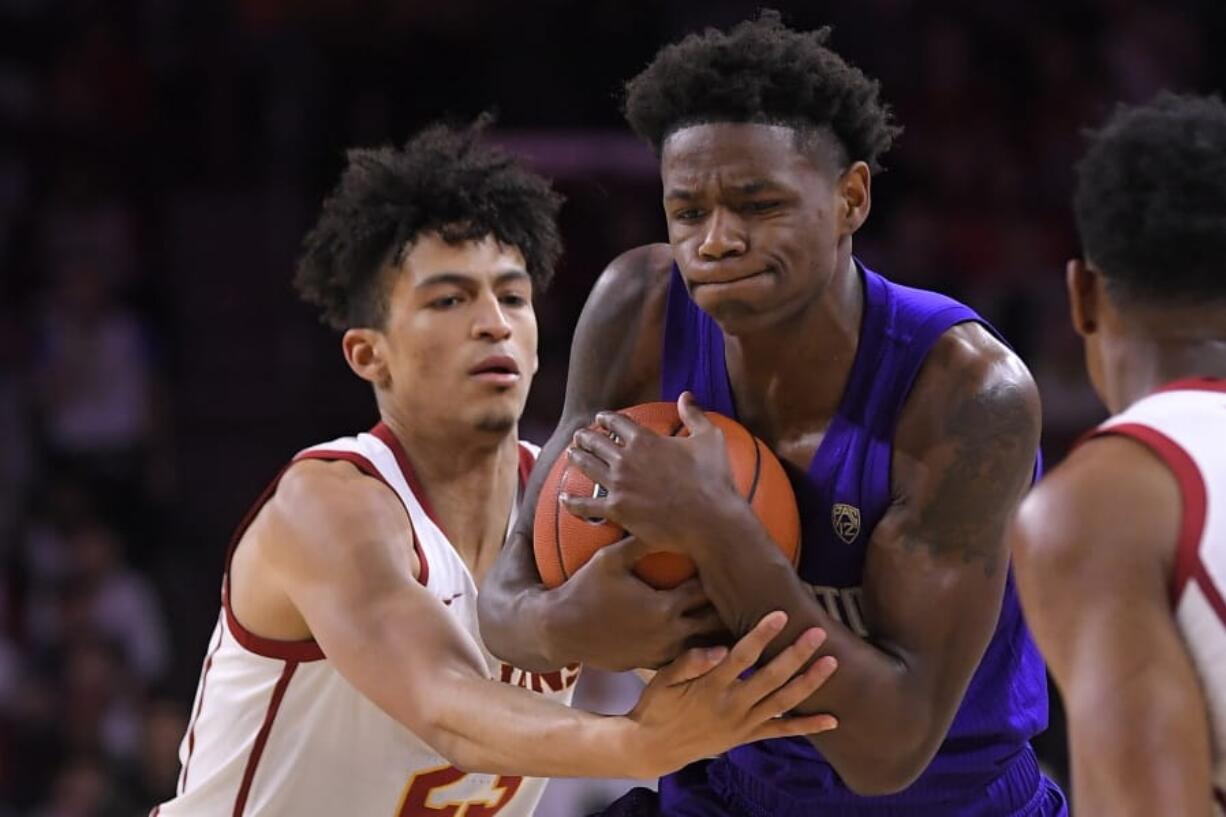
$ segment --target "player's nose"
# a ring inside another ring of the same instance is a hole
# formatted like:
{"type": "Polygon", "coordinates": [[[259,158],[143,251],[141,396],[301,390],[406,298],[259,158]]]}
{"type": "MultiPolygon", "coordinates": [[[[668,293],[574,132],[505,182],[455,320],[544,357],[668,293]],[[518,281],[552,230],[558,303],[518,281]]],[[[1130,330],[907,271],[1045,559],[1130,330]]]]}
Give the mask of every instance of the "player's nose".
{"type": "Polygon", "coordinates": [[[480,339],[504,340],[512,335],[512,324],[504,306],[494,294],[481,297],[478,301],[473,326],[473,336],[480,339]]]}
{"type": "Polygon", "coordinates": [[[707,222],[706,229],[698,251],[703,260],[714,261],[743,254],[747,248],[747,239],[740,219],[726,210],[716,209],[707,222]]]}

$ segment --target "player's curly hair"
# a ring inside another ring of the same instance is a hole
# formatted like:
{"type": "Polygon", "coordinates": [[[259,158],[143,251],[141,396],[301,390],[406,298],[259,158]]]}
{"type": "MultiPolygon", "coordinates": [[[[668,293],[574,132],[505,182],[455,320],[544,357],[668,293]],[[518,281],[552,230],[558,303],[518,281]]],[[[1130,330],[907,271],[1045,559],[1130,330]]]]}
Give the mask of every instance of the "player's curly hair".
{"type": "Polygon", "coordinates": [[[1088,151],[1078,165],[1074,210],[1085,257],[1103,273],[1113,293],[1150,300],[1189,302],[1226,299],[1226,275],[1222,269],[1226,253],[1226,108],[1219,97],[1185,96],[1164,92],[1143,106],[1119,106],[1100,129],[1090,133],[1088,151]]]}
{"type": "Polygon", "coordinates": [[[487,115],[461,130],[436,124],[413,136],[400,151],[389,147],[349,150],[347,166],[334,190],[325,201],[318,222],[305,239],[293,284],[303,300],[319,306],[322,320],[340,331],[352,327],[383,327],[391,281],[381,271],[400,260],[408,247],[423,232],[437,231],[447,242],[456,243],[491,235],[504,245],[516,247],[523,255],[535,288],[545,289],[563,248],[556,220],[563,199],[546,180],[522,167],[504,152],[479,143],[480,134],[493,118],[487,115]]]}
{"type": "Polygon", "coordinates": [[[710,28],[661,49],[649,66],[626,84],[625,116],[633,129],[659,153],[664,141],[677,129],[706,122],[747,122],[785,125],[795,128],[802,135],[828,128],[840,142],[846,163],[863,160],[874,173],[882,170],[880,161],[902,129],[894,123],[889,107],[879,99],[879,84],[827,47],[830,27],[803,33],[786,27],[777,11],[763,10],[757,19],[741,22],[726,32],[710,28]]]}

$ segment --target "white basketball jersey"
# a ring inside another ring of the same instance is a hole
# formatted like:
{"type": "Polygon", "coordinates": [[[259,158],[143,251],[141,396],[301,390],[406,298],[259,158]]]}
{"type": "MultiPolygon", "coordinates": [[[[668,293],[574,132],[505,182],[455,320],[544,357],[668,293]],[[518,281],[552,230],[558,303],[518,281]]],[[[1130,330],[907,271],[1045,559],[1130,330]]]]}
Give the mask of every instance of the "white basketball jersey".
{"type": "Polygon", "coordinates": [[[1123,434],[1140,441],[1164,461],[1177,478],[1182,499],[1182,521],[1171,585],[1171,597],[1178,625],[1200,678],[1209,709],[1213,747],[1213,781],[1218,815],[1226,815],[1226,379],[1199,379],[1176,382],[1141,400],[1100,426],[1097,433],[1123,434]]]}
{"type": "MultiPolygon", "coordinates": [[[[314,641],[292,642],[268,640],[248,631],[236,620],[228,600],[228,565],[222,592],[222,608],[208,648],[188,729],[180,748],[181,770],[176,797],[152,811],[158,817],[315,817],[529,817],[547,783],[544,779],[466,773],[451,766],[442,756],[357,691],[341,676],[314,641]]],[[[295,459],[349,460],[364,473],[385,483],[398,495],[410,517],[422,584],[445,607],[485,656],[490,677],[569,704],[578,674],[577,666],[546,674],[528,673],[502,663],[487,651],[479,635],[475,581],[436,521],[399,442],[382,423],[369,432],[304,450],[295,459]]],[[[520,481],[521,491],[538,450],[521,442],[520,481]]],[[[238,528],[230,551],[276,487],[275,480],[238,528]]]]}

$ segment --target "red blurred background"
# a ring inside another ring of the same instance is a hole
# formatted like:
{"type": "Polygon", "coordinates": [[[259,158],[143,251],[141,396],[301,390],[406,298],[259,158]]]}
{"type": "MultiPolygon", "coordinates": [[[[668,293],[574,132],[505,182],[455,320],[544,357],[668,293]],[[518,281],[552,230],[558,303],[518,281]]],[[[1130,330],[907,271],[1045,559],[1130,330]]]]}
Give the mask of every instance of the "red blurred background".
{"type": "MultiPolygon", "coordinates": [[[[542,442],[559,412],[571,329],[591,282],[609,259],[630,246],[664,238],[655,161],[619,118],[620,84],[646,64],[658,47],[706,24],[724,26],[755,13],[756,3],[619,0],[520,2],[416,2],[114,0],[110,2],[0,0],[0,816],[78,817],[139,815],[175,789],[176,755],[216,606],[222,558],[230,529],[262,486],[298,448],[373,424],[371,394],[346,370],[336,340],[293,295],[289,283],[297,247],[350,146],[398,142],[430,119],[498,111],[497,139],[551,177],[570,199],[562,218],[567,250],[556,284],[539,302],[542,367],[521,433],[542,442]]],[[[1076,249],[1068,203],[1081,128],[1099,121],[1115,101],[1141,101],[1160,89],[1211,92],[1226,85],[1226,4],[1213,0],[1146,3],[1123,0],[862,0],[778,4],[795,27],[835,26],[834,47],[881,82],[906,131],[875,185],[875,211],[855,244],[866,263],[900,281],[940,289],[970,302],[998,325],[1035,371],[1044,397],[1048,462],[1102,413],[1081,375],[1080,350],[1063,317],[1062,264],[1076,249]]],[[[1064,774],[1064,737],[1057,717],[1041,748],[1046,764],[1064,774]]],[[[592,676],[584,699],[606,705],[616,681],[592,676]]],[[[570,794],[594,809],[605,794],[581,787],[570,794]]]]}

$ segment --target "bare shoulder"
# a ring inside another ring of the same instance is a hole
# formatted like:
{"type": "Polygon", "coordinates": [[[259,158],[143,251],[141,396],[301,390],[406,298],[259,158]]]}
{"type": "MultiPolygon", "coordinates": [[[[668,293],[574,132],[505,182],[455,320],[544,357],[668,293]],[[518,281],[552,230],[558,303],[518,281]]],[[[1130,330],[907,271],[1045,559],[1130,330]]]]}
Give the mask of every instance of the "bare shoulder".
{"type": "Polygon", "coordinates": [[[612,260],[599,277],[590,294],[580,324],[593,331],[624,329],[627,324],[645,326],[654,323],[652,319],[662,317],[667,295],[670,274],[673,261],[671,250],[668,244],[650,244],[628,250],[612,260]]]}
{"type": "Polygon", "coordinates": [[[999,442],[1014,441],[1019,448],[1030,448],[1018,455],[1030,460],[1037,448],[1041,417],[1041,406],[1037,387],[1029,371],[1016,354],[978,323],[968,322],[952,327],[937,340],[924,363],[902,415],[899,429],[902,440],[934,441],[948,434],[972,434],[984,438],[995,437],[999,442]]]}
{"type": "MultiPolygon", "coordinates": [[[[598,288],[607,285],[621,293],[621,297],[648,296],[653,290],[666,289],[673,260],[671,247],[665,243],[655,243],[635,247],[622,253],[611,261],[604,270],[597,284],[598,288]]],[[[606,293],[613,301],[622,300],[615,293],[606,293]]]]}
{"type": "Polygon", "coordinates": [[[664,320],[672,262],[671,248],[666,244],[652,244],[634,248],[618,256],[607,266],[592,289],[575,330],[567,395],[567,414],[578,416],[607,408],[617,408],[655,398],[657,392],[664,320]]]}
{"type": "Polygon", "coordinates": [[[1044,582],[1094,584],[1108,580],[1116,569],[1169,574],[1180,522],[1180,498],[1177,480],[1165,465],[1143,445],[1122,435],[1108,435],[1092,439],[1077,448],[1027,496],[1011,526],[1010,544],[1019,572],[1042,578],[1044,582]]]}
{"type": "Polygon", "coordinates": [[[265,556],[278,563],[296,568],[314,565],[325,567],[338,562],[360,563],[364,556],[379,559],[399,553],[397,560],[407,564],[413,549],[402,547],[412,533],[406,511],[391,489],[344,461],[305,460],[294,464],[286,471],[257,521],[261,524],[260,546],[265,556]]]}
{"type": "Polygon", "coordinates": [[[959,324],[939,338],[924,363],[900,417],[895,436],[892,478],[893,504],[886,533],[898,522],[908,533],[905,543],[924,542],[935,557],[982,565],[985,576],[1002,575],[998,568],[1007,561],[1003,535],[1007,521],[1031,481],[1040,432],[1040,403],[1034,381],[1018,357],[979,324],[959,324]]]}

